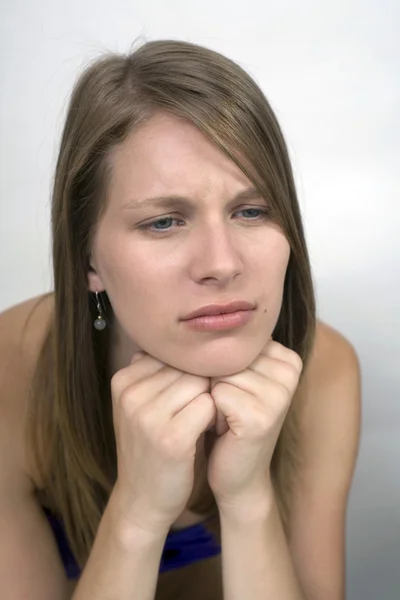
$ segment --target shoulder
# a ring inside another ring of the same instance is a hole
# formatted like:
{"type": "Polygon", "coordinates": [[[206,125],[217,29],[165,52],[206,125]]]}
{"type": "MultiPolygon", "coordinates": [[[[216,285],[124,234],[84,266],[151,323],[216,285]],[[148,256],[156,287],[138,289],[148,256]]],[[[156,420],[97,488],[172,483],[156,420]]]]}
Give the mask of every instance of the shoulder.
{"type": "MultiPolygon", "coordinates": [[[[16,351],[23,351],[30,357],[34,359],[37,353],[37,349],[38,343],[43,340],[48,322],[54,306],[54,292],[46,293],[21,302],[6,309],[0,313],[0,336],[1,352],[0,356],[7,356],[9,361],[13,358],[16,351]]],[[[1,367],[5,367],[4,362],[1,367]]]]}
{"type": "Polygon", "coordinates": [[[329,373],[337,374],[339,370],[356,367],[358,364],[358,359],[356,351],[353,345],[345,335],[325,322],[317,319],[316,328],[316,333],[313,348],[311,353],[308,378],[319,379],[319,377],[325,377],[329,373]]]}
{"type": "Polygon", "coordinates": [[[27,403],[31,379],[34,371],[41,347],[44,341],[53,308],[53,292],[29,299],[8,308],[0,313],[0,440],[10,462],[10,468],[21,473],[27,473],[25,466],[25,441],[24,434],[25,428],[27,403]]]}
{"type": "Polygon", "coordinates": [[[360,374],[360,365],[358,356],[354,346],[345,335],[325,322],[317,320],[315,337],[307,366],[302,374],[298,388],[298,393],[301,398],[301,404],[304,410],[308,406],[322,403],[322,397],[327,398],[337,386],[346,379],[354,383],[358,381],[360,374]]]}
{"type": "Polygon", "coordinates": [[[361,412],[361,371],[359,359],[354,346],[345,335],[323,321],[317,321],[315,340],[307,367],[298,389],[300,399],[299,422],[301,450],[303,462],[309,474],[315,470],[319,478],[323,477],[322,469],[328,477],[334,473],[330,469],[338,470],[337,480],[331,479],[339,486],[341,481],[343,492],[347,493],[352,475],[359,443],[361,412]]]}
{"type": "Polygon", "coordinates": [[[345,532],[347,503],[357,458],[360,432],[361,408],[361,377],[359,361],[354,347],[344,335],[326,323],[318,321],[315,339],[310,359],[300,381],[296,401],[298,409],[298,428],[299,432],[297,452],[298,464],[298,474],[294,488],[289,528],[291,533],[290,551],[303,590],[325,590],[328,597],[344,598],[345,580],[345,532]]]}

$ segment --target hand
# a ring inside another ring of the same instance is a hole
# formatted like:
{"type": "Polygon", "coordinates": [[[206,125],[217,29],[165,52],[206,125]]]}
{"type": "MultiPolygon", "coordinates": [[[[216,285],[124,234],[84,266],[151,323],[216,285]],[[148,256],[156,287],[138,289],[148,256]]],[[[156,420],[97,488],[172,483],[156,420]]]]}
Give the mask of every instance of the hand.
{"type": "Polygon", "coordinates": [[[166,532],[184,509],[192,491],[194,480],[194,466],[197,439],[215,417],[215,405],[209,393],[210,379],[185,373],[168,366],[148,354],[134,355],[129,366],[118,371],[111,380],[114,426],[117,449],[117,480],[114,489],[125,521],[156,534],[166,532]]]}
{"type": "Polygon", "coordinates": [[[217,435],[208,459],[208,481],[220,510],[238,508],[244,500],[252,502],[262,500],[271,492],[270,463],[277,440],[299,380],[303,366],[302,361],[298,354],[277,342],[270,339],[257,358],[242,372],[229,376],[211,378],[211,394],[217,409],[217,435]],[[225,433],[222,428],[221,414],[226,421],[225,433]]]}

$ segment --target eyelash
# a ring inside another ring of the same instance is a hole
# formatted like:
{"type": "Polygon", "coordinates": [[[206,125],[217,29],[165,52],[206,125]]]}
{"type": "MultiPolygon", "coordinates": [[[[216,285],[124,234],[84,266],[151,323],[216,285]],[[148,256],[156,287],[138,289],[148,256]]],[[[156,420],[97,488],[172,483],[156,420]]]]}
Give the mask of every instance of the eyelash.
{"type": "MultiPolygon", "coordinates": [[[[150,228],[161,221],[170,220],[179,220],[174,218],[171,216],[166,216],[147,223],[139,226],[139,230],[146,230],[157,235],[161,235],[173,231],[177,228],[171,228],[159,230],[150,228]]],[[[251,222],[257,222],[266,220],[271,217],[271,210],[252,207],[248,207],[236,212],[251,211],[257,211],[262,213],[260,218],[244,219],[251,222]]]]}

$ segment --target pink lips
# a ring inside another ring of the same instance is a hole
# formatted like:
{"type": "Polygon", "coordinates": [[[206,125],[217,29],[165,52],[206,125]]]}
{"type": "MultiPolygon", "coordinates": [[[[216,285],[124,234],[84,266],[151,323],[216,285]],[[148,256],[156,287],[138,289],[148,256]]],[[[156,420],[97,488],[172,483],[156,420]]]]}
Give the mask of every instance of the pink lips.
{"type": "Polygon", "coordinates": [[[199,317],[216,316],[216,315],[220,316],[232,313],[236,313],[242,311],[248,311],[254,308],[254,304],[252,304],[246,301],[235,300],[231,302],[223,305],[221,304],[214,304],[206,305],[195,310],[185,316],[182,320],[187,321],[199,317]]]}
{"type": "Polygon", "coordinates": [[[244,325],[249,322],[256,310],[243,310],[230,313],[215,315],[202,316],[189,319],[184,321],[184,324],[191,329],[199,331],[216,331],[232,329],[244,325]]]}

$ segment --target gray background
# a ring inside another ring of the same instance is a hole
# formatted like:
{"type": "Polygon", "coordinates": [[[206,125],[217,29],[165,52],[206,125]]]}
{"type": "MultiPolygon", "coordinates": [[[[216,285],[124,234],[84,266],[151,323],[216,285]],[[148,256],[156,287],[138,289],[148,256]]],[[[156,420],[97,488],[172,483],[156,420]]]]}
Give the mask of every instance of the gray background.
{"type": "Polygon", "coordinates": [[[293,162],[315,280],[319,317],[341,331],[354,345],[361,361],[363,384],[363,415],[361,447],[349,502],[347,530],[347,584],[349,600],[400,599],[400,524],[399,427],[400,297],[399,108],[400,102],[399,3],[384,1],[277,1],[251,0],[241,1],[113,0],[71,0],[64,2],[9,0],[0,5],[0,84],[0,310],[52,288],[49,218],[51,182],[66,103],[76,76],[85,63],[107,49],[126,52],[135,39],[178,38],[205,44],[235,59],[256,78],[272,104],[286,136],[293,162]]]}

